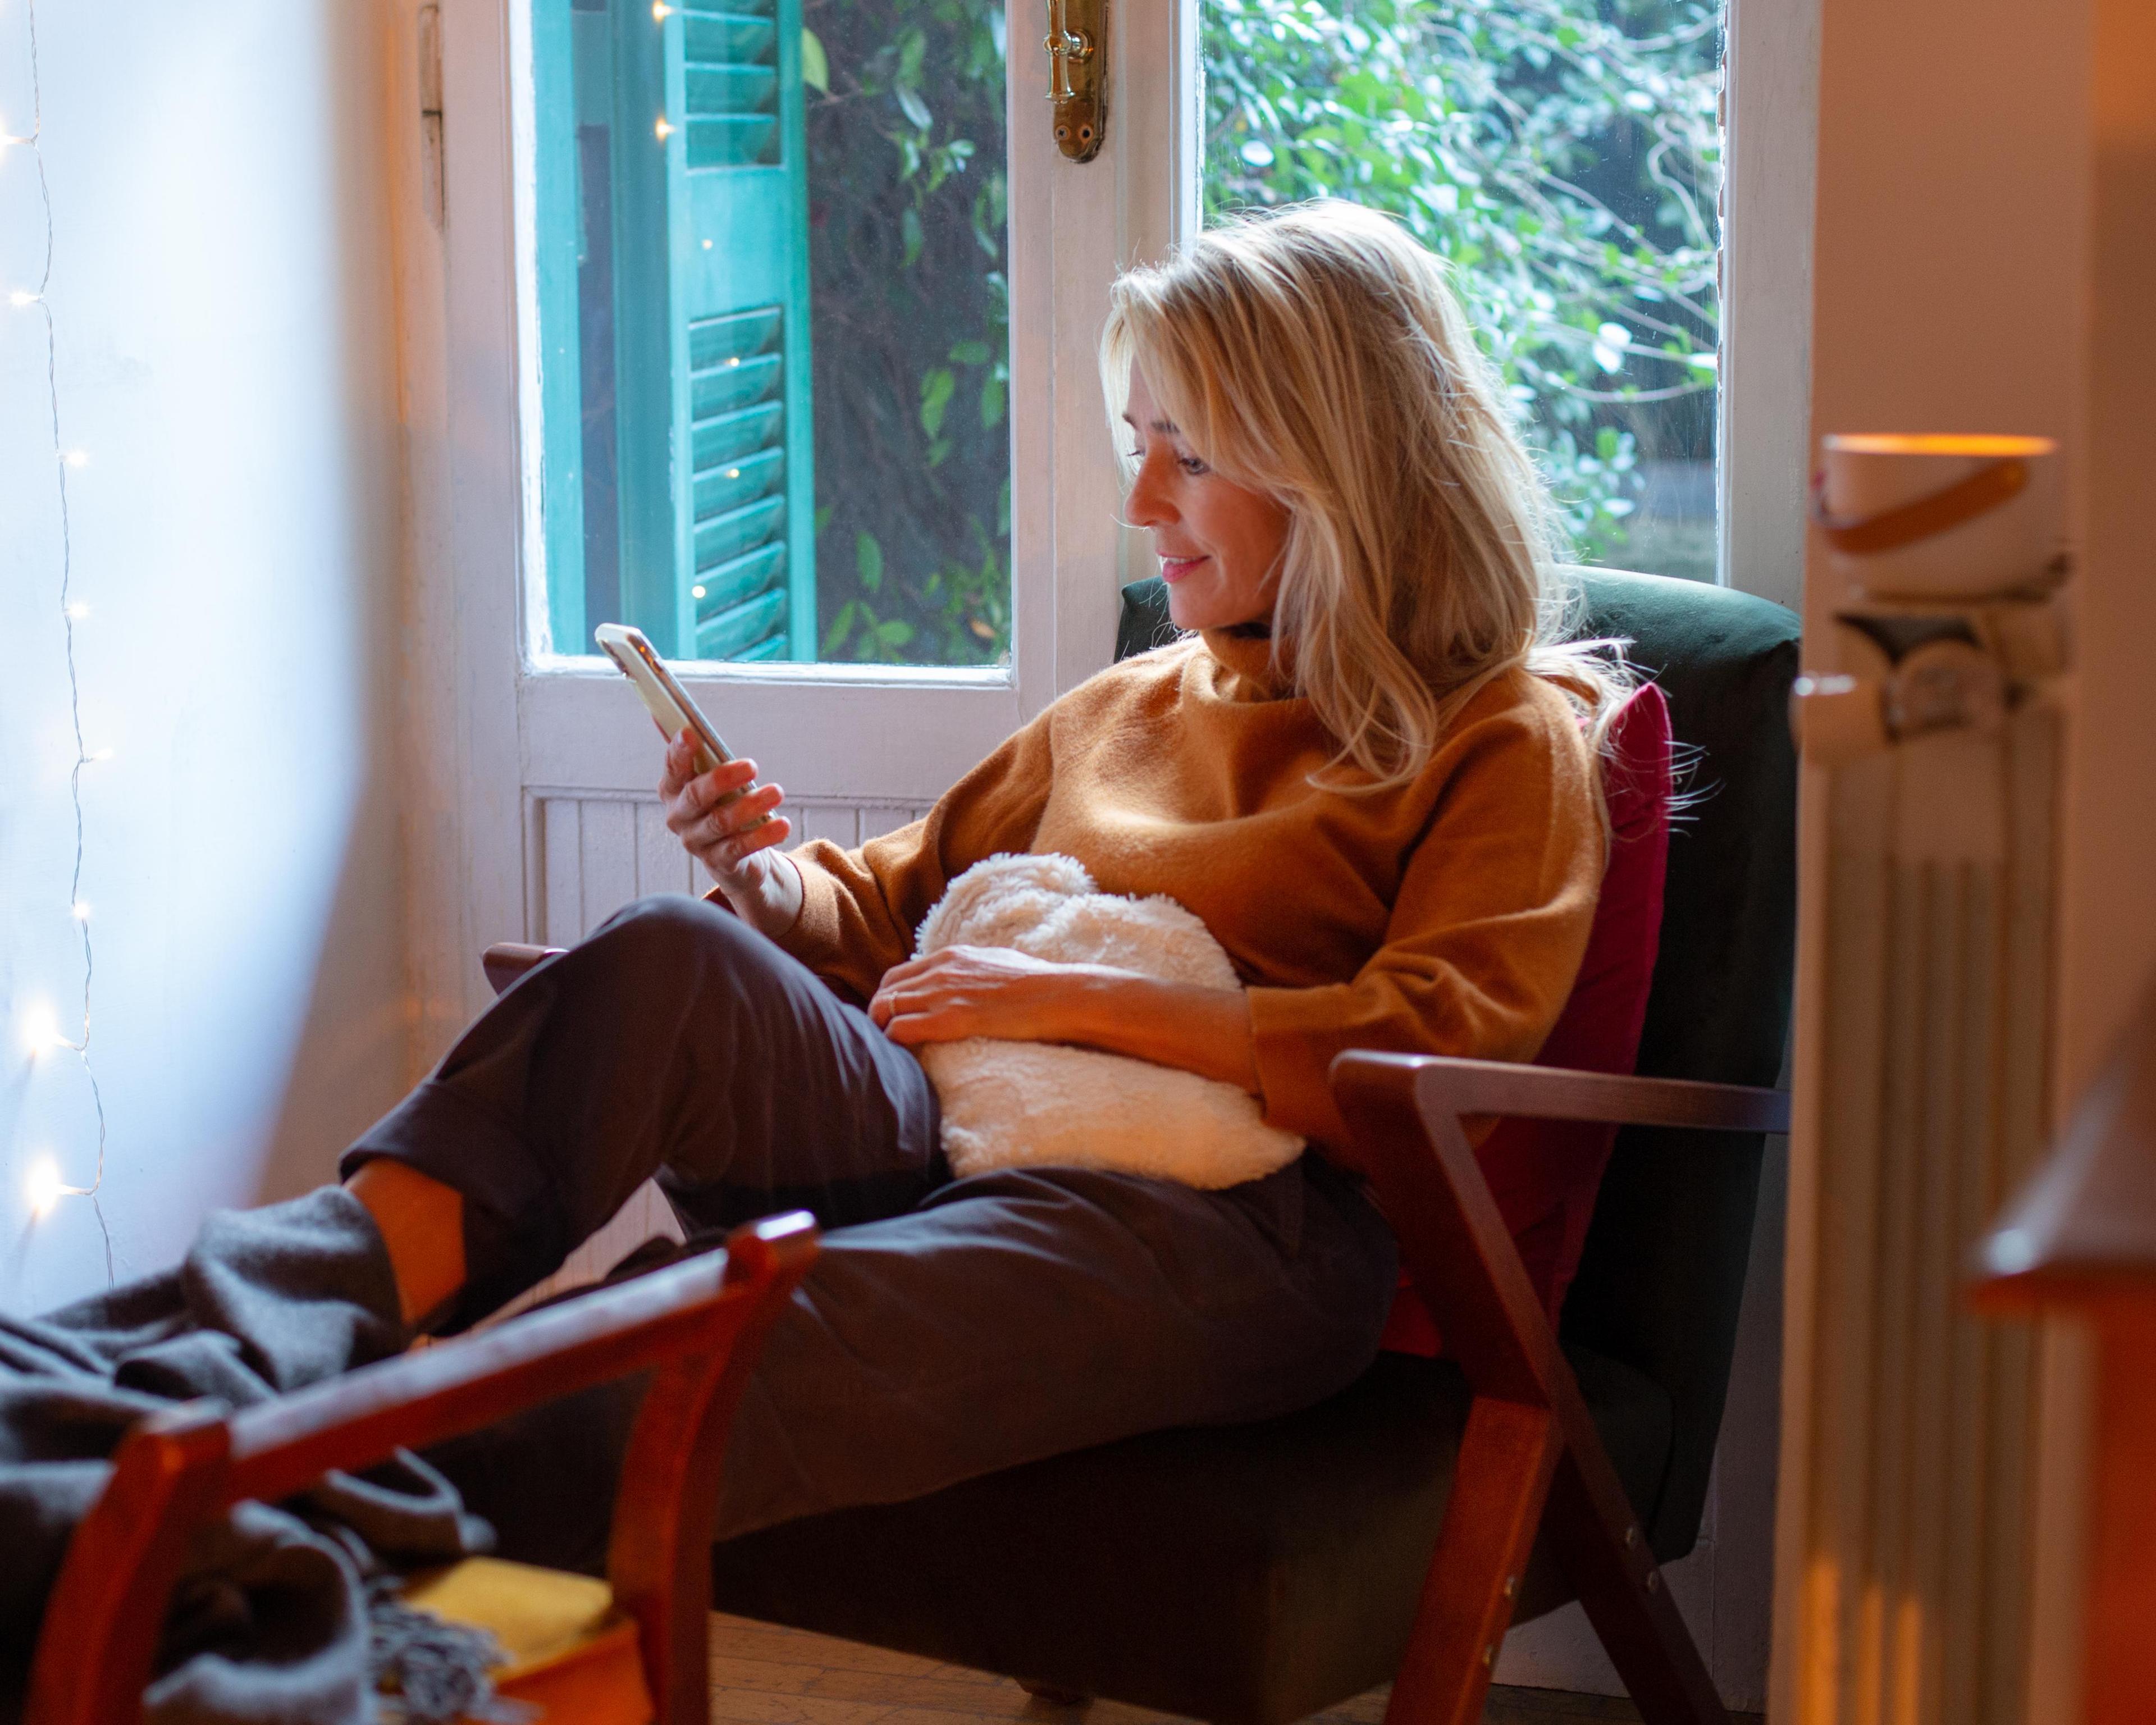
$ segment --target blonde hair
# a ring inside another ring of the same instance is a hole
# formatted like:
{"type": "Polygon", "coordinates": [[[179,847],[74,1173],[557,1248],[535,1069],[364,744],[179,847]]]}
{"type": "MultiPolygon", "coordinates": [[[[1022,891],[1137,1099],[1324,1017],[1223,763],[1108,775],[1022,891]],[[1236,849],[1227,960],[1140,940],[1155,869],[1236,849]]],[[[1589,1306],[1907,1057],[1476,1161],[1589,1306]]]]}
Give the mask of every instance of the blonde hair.
{"type": "Polygon", "coordinates": [[[1483,685],[1517,667],[1555,681],[1578,705],[1596,746],[1630,680],[1613,643],[1565,642],[1571,597],[1552,577],[1563,526],[1532,456],[1515,431],[1500,384],[1445,279],[1445,265],[1387,217],[1328,199],[1235,220],[1199,235],[1163,265],[1128,270],[1115,282],[1100,356],[1111,425],[1124,412],[1134,366],[1194,454],[1232,482],[1275,498],[1291,513],[1273,618],[1274,658],[1341,747],[1334,766],[1353,763],[1384,788],[1419,774],[1457,712],[1483,685]]]}

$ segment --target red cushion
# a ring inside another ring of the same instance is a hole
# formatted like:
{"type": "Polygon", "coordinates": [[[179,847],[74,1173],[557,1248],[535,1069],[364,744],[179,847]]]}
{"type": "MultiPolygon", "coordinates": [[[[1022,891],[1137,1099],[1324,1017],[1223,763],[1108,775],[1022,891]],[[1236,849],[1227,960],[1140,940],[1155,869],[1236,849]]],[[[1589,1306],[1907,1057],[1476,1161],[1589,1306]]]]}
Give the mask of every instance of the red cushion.
{"type": "MultiPolygon", "coordinates": [[[[1616,1073],[1634,1071],[1660,935],[1669,831],[1671,733],[1666,700],[1651,683],[1635,691],[1612,723],[1603,770],[1613,842],[1582,967],[1563,1012],[1536,1059],[1539,1065],[1616,1073]]],[[[1618,1129],[1594,1123],[1508,1120],[1500,1122],[1477,1149],[1477,1159],[1553,1326],[1582,1255],[1600,1181],[1618,1129]]],[[[1404,1272],[1380,1347],[1430,1358],[1441,1352],[1437,1330],[1404,1272]]]]}

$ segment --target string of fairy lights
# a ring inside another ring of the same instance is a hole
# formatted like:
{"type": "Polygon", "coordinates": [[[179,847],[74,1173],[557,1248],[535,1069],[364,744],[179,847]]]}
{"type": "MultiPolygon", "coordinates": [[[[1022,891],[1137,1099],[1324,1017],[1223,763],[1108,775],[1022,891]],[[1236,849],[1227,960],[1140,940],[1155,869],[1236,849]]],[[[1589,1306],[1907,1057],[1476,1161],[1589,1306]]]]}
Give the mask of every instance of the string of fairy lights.
{"type": "Polygon", "coordinates": [[[74,1184],[64,1178],[58,1160],[49,1152],[34,1155],[27,1171],[24,1192],[33,1218],[44,1219],[64,1199],[86,1199],[96,1215],[103,1240],[108,1281],[114,1277],[111,1234],[100,1200],[105,1168],[106,1120],[101,1090],[91,1056],[92,989],[95,972],[90,906],[81,894],[85,859],[83,780],[84,769],[112,757],[110,748],[89,749],[85,738],[75,631],[90,616],[90,607],[74,597],[69,475],[88,463],[87,453],[65,443],[58,378],[56,326],[48,295],[54,260],[54,217],[43,147],[42,92],[36,0],[24,0],[32,122],[28,134],[13,135],[0,123],[0,157],[26,152],[34,174],[42,218],[42,252],[34,288],[15,288],[7,297],[18,314],[34,312],[41,320],[44,340],[46,402],[57,495],[59,546],[58,603],[63,634],[74,755],[69,778],[73,821],[73,862],[66,906],[79,933],[82,962],[82,1008],[79,1037],[66,1034],[50,1005],[35,1005],[26,1016],[23,1031],[33,1060],[71,1052],[86,1081],[97,1127],[94,1170],[88,1184],[74,1184]]]}

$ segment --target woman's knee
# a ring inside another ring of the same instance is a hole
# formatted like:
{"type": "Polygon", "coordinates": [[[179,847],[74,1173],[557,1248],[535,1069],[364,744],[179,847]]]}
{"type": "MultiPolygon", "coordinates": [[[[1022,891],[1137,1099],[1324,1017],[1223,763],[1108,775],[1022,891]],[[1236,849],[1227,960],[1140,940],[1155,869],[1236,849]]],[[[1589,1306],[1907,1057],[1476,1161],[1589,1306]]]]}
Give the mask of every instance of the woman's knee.
{"type": "Polygon", "coordinates": [[[588,937],[586,944],[601,942],[669,951],[704,944],[725,945],[741,937],[756,937],[731,911],[708,901],[675,893],[650,895],[625,904],[588,937]]]}
{"type": "Polygon", "coordinates": [[[706,985],[714,976],[753,975],[783,954],[726,909],[703,901],[677,894],[649,896],[628,904],[605,922],[574,952],[583,963],[601,962],[617,966],[646,985],[657,986],[673,976],[698,986],[706,985]]]}

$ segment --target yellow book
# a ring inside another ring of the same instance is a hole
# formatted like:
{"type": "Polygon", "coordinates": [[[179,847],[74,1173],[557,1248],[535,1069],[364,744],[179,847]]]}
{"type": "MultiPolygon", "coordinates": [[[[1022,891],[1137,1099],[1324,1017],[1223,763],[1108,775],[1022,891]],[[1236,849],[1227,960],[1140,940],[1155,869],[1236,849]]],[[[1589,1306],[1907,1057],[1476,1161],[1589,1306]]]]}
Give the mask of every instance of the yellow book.
{"type": "Polygon", "coordinates": [[[405,1607],[491,1633],[504,1650],[506,1661],[491,1673],[497,1693],[538,1708],[545,1719],[577,1725],[651,1725],[655,1712],[644,1680],[635,1623],[616,1609],[609,1585],[591,1578],[488,1558],[476,1558],[420,1577],[403,1593],[405,1607]]]}

